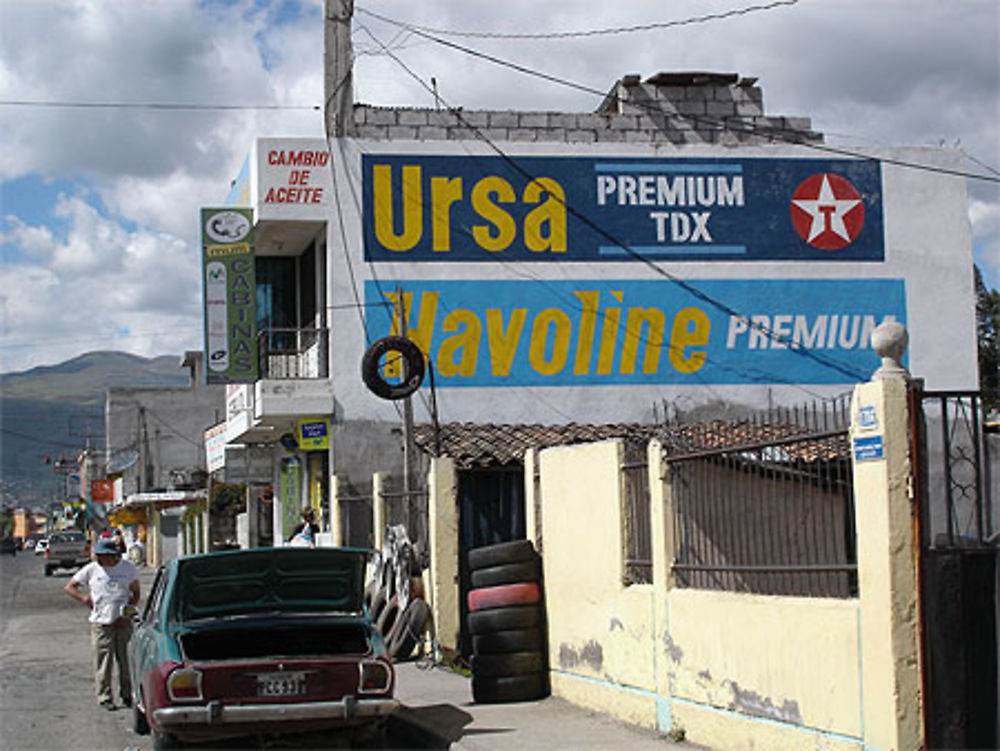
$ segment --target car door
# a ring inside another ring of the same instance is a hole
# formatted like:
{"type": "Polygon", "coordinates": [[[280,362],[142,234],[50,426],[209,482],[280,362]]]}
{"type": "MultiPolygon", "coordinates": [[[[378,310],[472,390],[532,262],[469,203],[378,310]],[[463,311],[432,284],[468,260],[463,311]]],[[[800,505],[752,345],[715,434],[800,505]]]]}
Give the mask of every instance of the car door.
{"type": "Polygon", "coordinates": [[[129,648],[133,690],[138,694],[142,683],[142,678],[157,660],[156,650],[158,641],[156,634],[161,625],[161,614],[166,578],[164,570],[161,566],[156,575],[139,622],[133,634],[129,648]]]}

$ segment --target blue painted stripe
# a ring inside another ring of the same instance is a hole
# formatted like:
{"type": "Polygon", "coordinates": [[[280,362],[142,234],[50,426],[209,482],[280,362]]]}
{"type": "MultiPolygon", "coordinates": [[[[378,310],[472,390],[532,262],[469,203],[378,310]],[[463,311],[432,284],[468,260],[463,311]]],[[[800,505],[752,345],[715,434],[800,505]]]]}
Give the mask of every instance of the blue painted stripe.
{"type": "Polygon", "coordinates": [[[723,708],[713,706],[678,697],[673,697],[672,702],[680,704],[684,704],[699,709],[739,719],[767,725],[781,730],[792,731],[798,731],[812,735],[828,738],[842,742],[858,744],[863,748],[867,749],[870,747],[865,746],[862,738],[855,736],[782,722],[774,719],[750,715],[723,708]]]}
{"type": "Polygon", "coordinates": [[[667,245],[663,246],[631,246],[627,249],[621,246],[599,246],[599,254],[603,256],[619,255],[623,256],[630,255],[650,256],[663,255],[743,255],[747,253],[747,247],[743,245],[667,245]]]}
{"type": "Polygon", "coordinates": [[[634,163],[595,163],[594,168],[595,172],[642,173],[648,174],[653,173],[717,174],[723,173],[730,174],[740,174],[743,170],[742,164],[692,164],[670,163],[655,163],[645,162],[640,164],[634,163]]]}

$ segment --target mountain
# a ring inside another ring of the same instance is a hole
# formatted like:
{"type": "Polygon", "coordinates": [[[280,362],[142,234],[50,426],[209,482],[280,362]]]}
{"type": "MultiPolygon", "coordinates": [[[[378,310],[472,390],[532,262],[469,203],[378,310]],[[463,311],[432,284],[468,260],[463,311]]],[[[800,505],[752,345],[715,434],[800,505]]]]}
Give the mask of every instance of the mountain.
{"type": "Polygon", "coordinates": [[[190,371],[180,366],[180,356],[164,355],[149,359],[122,352],[101,351],[86,353],[58,365],[37,367],[26,371],[0,374],[0,494],[3,504],[41,506],[62,495],[62,478],[53,471],[53,464],[60,459],[71,459],[89,445],[103,448],[105,391],[112,387],[152,387],[183,386],[189,383],[190,371]]]}

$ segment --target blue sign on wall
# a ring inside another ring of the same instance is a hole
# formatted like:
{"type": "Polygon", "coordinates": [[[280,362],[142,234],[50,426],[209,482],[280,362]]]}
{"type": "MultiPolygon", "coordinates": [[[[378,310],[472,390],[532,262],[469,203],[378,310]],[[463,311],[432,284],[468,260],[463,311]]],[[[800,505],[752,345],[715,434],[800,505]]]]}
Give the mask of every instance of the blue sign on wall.
{"type": "Polygon", "coordinates": [[[396,332],[396,286],[402,288],[408,335],[432,358],[438,385],[487,387],[651,384],[848,383],[868,378],[880,361],[870,347],[870,332],[886,319],[906,323],[904,281],[897,279],[639,280],[532,280],[394,280],[390,289],[372,280],[364,284],[369,333],[373,339],[396,332]]]}
{"type": "Polygon", "coordinates": [[[446,262],[528,261],[573,262],[656,260],[751,261],[766,260],[876,262],[884,260],[881,175],[878,161],[861,159],[703,158],[484,157],[368,154],[362,157],[364,258],[369,261],[446,262]]]}

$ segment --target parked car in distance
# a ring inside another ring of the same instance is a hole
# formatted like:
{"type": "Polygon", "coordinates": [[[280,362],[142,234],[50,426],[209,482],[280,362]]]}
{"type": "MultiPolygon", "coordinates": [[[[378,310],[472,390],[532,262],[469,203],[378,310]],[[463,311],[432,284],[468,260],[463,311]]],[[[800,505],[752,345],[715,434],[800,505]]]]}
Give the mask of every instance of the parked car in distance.
{"type": "Polygon", "coordinates": [[[53,571],[63,568],[76,568],[84,565],[91,560],[89,539],[83,532],[74,530],[66,530],[50,534],[44,555],[45,559],[44,568],[45,576],[51,576],[53,571]]]}
{"type": "Polygon", "coordinates": [[[48,538],[40,538],[35,544],[34,551],[35,555],[43,555],[48,548],[48,538]]]}
{"type": "Polygon", "coordinates": [[[287,547],[215,552],[171,560],[158,572],[128,648],[132,678],[133,729],[139,734],[153,733],[154,748],[165,748],[177,742],[199,742],[250,735],[336,729],[378,741],[384,733],[385,720],[399,705],[394,698],[395,672],[382,638],[363,605],[366,550],[342,548],[295,548],[287,547]]]}
{"type": "Polygon", "coordinates": [[[0,542],[0,554],[9,554],[15,557],[18,547],[17,543],[12,537],[4,537],[0,542]]]}

